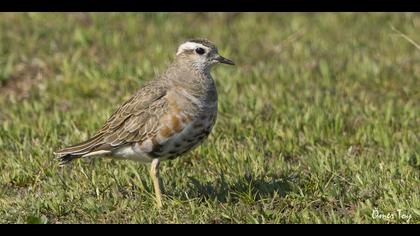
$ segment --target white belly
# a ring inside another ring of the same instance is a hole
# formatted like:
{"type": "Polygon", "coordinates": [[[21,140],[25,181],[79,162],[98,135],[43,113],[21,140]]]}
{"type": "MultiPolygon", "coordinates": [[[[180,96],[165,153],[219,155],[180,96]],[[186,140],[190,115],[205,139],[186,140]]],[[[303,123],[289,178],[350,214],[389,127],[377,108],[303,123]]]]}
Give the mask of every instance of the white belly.
{"type": "Polygon", "coordinates": [[[138,144],[133,144],[122,147],[121,147],[113,151],[112,155],[108,156],[111,158],[116,159],[124,159],[142,162],[147,163],[152,161],[152,157],[151,157],[145,152],[141,150],[138,144]]]}

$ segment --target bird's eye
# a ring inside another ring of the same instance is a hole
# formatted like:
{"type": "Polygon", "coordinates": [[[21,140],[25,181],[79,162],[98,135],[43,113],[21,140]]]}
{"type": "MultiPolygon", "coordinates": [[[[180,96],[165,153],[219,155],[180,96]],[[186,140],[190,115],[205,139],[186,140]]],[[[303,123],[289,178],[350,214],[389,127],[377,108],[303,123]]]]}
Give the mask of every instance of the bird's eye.
{"type": "Polygon", "coordinates": [[[195,49],[196,53],[201,55],[205,53],[205,50],[203,48],[199,47],[195,49]]]}

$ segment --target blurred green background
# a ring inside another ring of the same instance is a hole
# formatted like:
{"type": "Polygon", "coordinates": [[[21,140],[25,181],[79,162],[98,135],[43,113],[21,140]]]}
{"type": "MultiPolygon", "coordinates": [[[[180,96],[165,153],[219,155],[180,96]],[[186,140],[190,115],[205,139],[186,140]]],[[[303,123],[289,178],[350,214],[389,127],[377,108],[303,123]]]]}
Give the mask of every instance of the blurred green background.
{"type": "Polygon", "coordinates": [[[5,223],[420,223],[420,176],[419,137],[420,13],[138,13],[0,13],[0,222],[5,223]],[[52,151],[83,140],[94,134],[116,107],[132,95],[146,81],[161,73],[173,59],[178,45],[188,38],[206,37],[217,45],[221,54],[235,61],[236,67],[217,66],[213,71],[219,94],[219,117],[213,132],[203,145],[180,159],[162,164],[162,174],[167,193],[161,213],[155,207],[147,166],[127,161],[98,160],[92,163],[77,161],[64,168],[58,167],[52,151]],[[373,214],[374,210],[382,214],[394,214],[393,219],[380,219],[373,214]],[[398,210],[411,216],[410,220],[399,217],[398,210]]]}

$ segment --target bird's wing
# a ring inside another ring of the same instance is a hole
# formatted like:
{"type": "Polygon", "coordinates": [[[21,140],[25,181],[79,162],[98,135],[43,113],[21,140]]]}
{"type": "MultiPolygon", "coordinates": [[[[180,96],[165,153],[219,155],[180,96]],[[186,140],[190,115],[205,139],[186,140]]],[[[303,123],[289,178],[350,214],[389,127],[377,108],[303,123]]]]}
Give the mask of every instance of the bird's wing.
{"type": "Polygon", "coordinates": [[[126,143],[137,142],[142,142],[149,136],[157,132],[160,118],[166,113],[168,106],[166,98],[166,89],[158,88],[160,89],[152,89],[151,92],[147,92],[147,96],[142,90],[135,98],[121,106],[110,118],[99,132],[105,133],[103,142],[111,147],[119,146],[126,143]]]}
{"type": "Polygon", "coordinates": [[[166,88],[161,86],[156,86],[153,84],[147,84],[115,111],[100,130],[91,138],[79,144],[57,151],[56,154],[62,157],[70,155],[76,158],[94,151],[107,150],[111,150],[117,147],[128,143],[144,141],[147,137],[157,132],[160,117],[167,111],[166,88]]]}

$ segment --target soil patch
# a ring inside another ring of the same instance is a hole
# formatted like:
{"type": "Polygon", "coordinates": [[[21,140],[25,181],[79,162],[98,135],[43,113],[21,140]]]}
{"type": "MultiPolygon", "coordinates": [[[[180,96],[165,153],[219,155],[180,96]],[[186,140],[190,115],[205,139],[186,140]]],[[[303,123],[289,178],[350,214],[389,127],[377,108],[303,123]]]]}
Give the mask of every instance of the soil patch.
{"type": "Polygon", "coordinates": [[[14,95],[19,98],[27,98],[29,95],[31,90],[41,83],[47,76],[48,72],[46,64],[42,61],[38,59],[35,59],[30,62],[26,62],[16,65],[13,72],[11,73],[10,78],[0,82],[0,97],[9,96],[14,95]]]}

